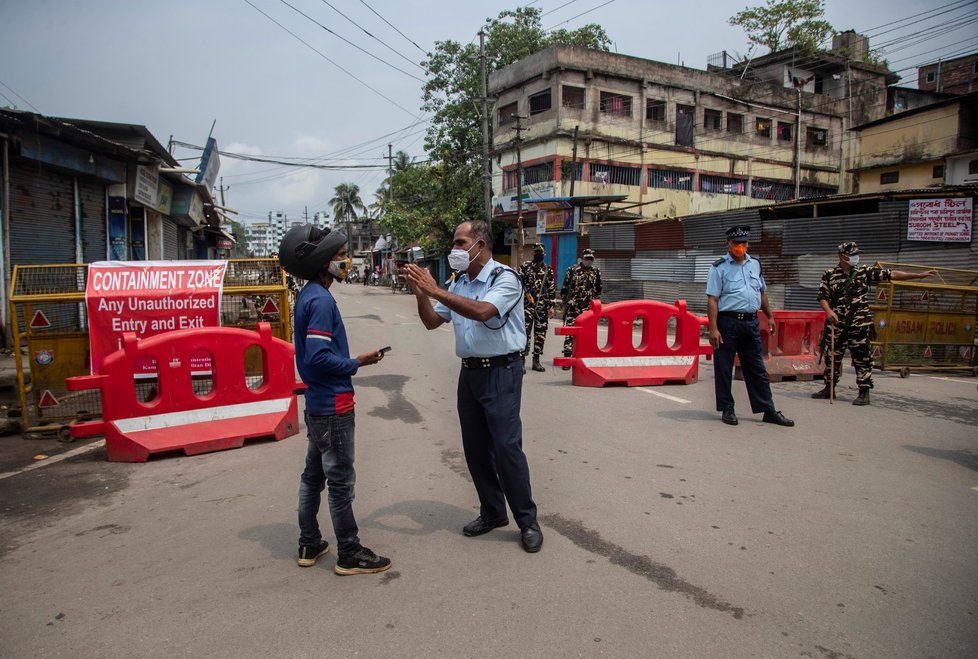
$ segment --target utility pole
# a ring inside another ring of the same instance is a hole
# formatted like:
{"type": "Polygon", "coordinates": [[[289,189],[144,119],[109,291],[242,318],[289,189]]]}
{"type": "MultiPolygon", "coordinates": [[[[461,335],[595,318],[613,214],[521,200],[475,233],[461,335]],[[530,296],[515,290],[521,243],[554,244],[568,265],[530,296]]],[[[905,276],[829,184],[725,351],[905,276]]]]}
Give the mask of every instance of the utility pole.
{"type": "Polygon", "coordinates": [[[220,177],[219,181],[220,183],[219,192],[220,190],[221,206],[226,208],[225,194],[224,196],[225,191],[229,189],[229,185],[227,188],[223,184],[223,177],[220,177]]]}
{"type": "Polygon", "coordinates": [[[388,161],[388,184],[389,188],[388,193],[389,198],[388,201],[393,201],[393,167],[392,144],[388,143],[388,153],[387,157],[388,161]]]}
{"type": "Polygon", "coordinates": [[[800,198],[801,140],[801,86],[795,83],[797,95],[797,109],[795,134],[795,188],[794,197],[796,200],[800,198]]]}
{"type": "Polygon", "coordinates": [[[482,107],[481,126],[483,142],[484,169],[483,173],[484,183],[484,207],[486,220],[491,235],[492,225],[491,170],[490,143],[488,121],[488,97],[486,63],[484,44],[485,33],[481,29],[478,35],[480,40],[480,66],[482,107]]]}
{"type": "Polygon", "coordinates": [[[522,129],[521,120],[527,118],[514,113],[516,136],[515,142],[517,159],[517,235],[517,252],[516,264],[522,264],[522,254],[524,243],[524,235],[523,200],[522,193],[523,171],[521,155],[522,129]]]}
{"type": "Polygon", "coordinates": [[[307,224],[308,222],[308,206],[304,206],[304,220],[307,224]]]}

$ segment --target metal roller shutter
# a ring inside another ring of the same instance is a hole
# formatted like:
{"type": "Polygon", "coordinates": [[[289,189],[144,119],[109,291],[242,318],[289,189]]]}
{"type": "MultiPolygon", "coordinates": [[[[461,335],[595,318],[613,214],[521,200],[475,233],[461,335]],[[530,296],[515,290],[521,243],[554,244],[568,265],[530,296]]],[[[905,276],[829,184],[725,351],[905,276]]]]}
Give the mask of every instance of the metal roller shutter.
{"type": "Polygon", "coordinates": [[[12,163],[10,194],[10,265],[62,264],[75,262],[73,178],[19,162],[12,163]]]}
{"type": "Polygon", "coordinates": [[[178,247],[179,234],[177,224],[164,216],[162,223],[163,257],[166,260],[178,260],[178,247]]]}
{"type": "Polygon", "coordinates": [[[107,259],[107,241],[106,196],[104,184],[95,181],[79,179],[78,182],[82,213],[83,261],[88,263],[107,259]]]}

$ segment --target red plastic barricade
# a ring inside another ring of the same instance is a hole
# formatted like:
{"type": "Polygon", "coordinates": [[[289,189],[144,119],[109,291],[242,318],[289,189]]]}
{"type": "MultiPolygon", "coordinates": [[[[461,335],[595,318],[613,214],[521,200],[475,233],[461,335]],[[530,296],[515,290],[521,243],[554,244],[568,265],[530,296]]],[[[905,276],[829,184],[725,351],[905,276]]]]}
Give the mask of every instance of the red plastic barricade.
{"type": "Polygon", "coordinates": [[[712,347],[700,343],[700,328],[708,321],[689,312],[685,300],[679,300],[673,305],[651,300],[621,301],[604,306],[594,299],[589,309],[577,317],[573,325],[555,328],[556,334],[575,336],[573,356],[554,358],[554,365],[573,367],[573,385],[599,387],[612,382],[620,382],[630,386],[659,385],[669,382],[692,383],[697,381],[700,354],[712,358],[712,347]],[[608,338],[604,346],[599,348],[598,337],[599,320],[607,319],[608,338]],[[671,346],[668,341],[668,325],[671,318],[676,318],[675,341],[671,346]],[[641,319],[641,335],[636,346],[633,322],[641,319]]]}
{"type": "MultiPolygon", "coordinates": [[[[770,382],[779,382],[786,378],[801,380],[810,380],[823,375],[824,363],[819,363],[820,351],[820,343],[823,332],[825,317],[825,311],[801,311],[777,310],[773,312],[776,329],[774,341],[771,340],[767,318],[763,312],[758,313],[759,318],[762,348],[766,368],[770,382]]],[[[735,362],[735,377],[742,380],[742,376],[738,358],[735,362]]]]}
{"type": "Polygon", "coordinates": [[[298,408],[294,391],[302,383],[295,380],[294,349],[290,343],[273,337],[269,323],[259,323],[257,332],[234,328],[214,328],[177,330],[138,340],[133,333],[125,333],[122,348],[103,359],[101,374],[67,378],[67,388],[72,391],[101,388],[103,416],[101,421],[77,422],[69,425],[74,438],[105,434],[109,461],[143,462],[153,453],[181,450],[188,455],[241,447],[246,439],[267,437],[279,440],[298,432],[298,408]],[[145,402],[137,398],[134,375],[150,358],[155,361],[157,377],[155,395],[145,402]],[[245,351],[256,345],[262,350],[263,380],[254,390],[246,383],[245,351]],[[193,376],[202,370],[209,373],[213,386],[209,392],[199,395],[193,391],[193,376]],[[205,351],[210,357],[210,364],[195,362],[205,351]]]}

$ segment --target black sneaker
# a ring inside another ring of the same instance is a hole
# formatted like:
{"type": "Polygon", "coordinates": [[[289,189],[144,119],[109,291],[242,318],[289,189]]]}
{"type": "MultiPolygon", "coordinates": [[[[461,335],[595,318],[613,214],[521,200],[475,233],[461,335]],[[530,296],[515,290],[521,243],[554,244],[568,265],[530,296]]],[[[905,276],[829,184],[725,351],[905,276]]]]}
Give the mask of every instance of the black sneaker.
{"type": "Polygon", "coordinates": [[[339,558],[336,563],[335,570],[336,574],[343,575],[365,574],[382,572],[388,570],[391,566],[391,560],[385,557],[379,556],[366,547],[361,547],[356,553],[349,556],[339,558]]]}
{"type": "Polygon", "coordinates": [[[327,541],[323,541],[319,544],[315,545],[300,545],[299,550],[299,554],[298,565],[302,567],[311,567],[317,562],[318,558],[328,552],[329,544],[327,541]]]}

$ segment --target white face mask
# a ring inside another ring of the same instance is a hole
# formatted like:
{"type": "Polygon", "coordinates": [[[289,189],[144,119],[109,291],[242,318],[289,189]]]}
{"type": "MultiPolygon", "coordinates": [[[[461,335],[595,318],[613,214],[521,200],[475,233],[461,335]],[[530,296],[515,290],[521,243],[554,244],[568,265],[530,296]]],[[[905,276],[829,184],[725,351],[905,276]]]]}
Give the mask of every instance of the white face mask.
{"type": "Polygon", "coordinates": [[[470,250],[453,249],[448,256],[448,263],[451,268],[456,271],[462,271],[467,270],[470,264],[470,252],[478,243],[469,249],[470,250]]]}
{"type": "Polygon", "coordinates": [[[860,258],[858,254],[854,254],[852,255],[848,255],[847,259],[850,266],[856,266],[859,262],[860,258]]]}
{"type": "Polygon", "coordinates": [[[328,267],[328,272],[334,279],[342,281],[348,275],[350,261],[346,259],[335,261],[331,261],[328,267]]]}

